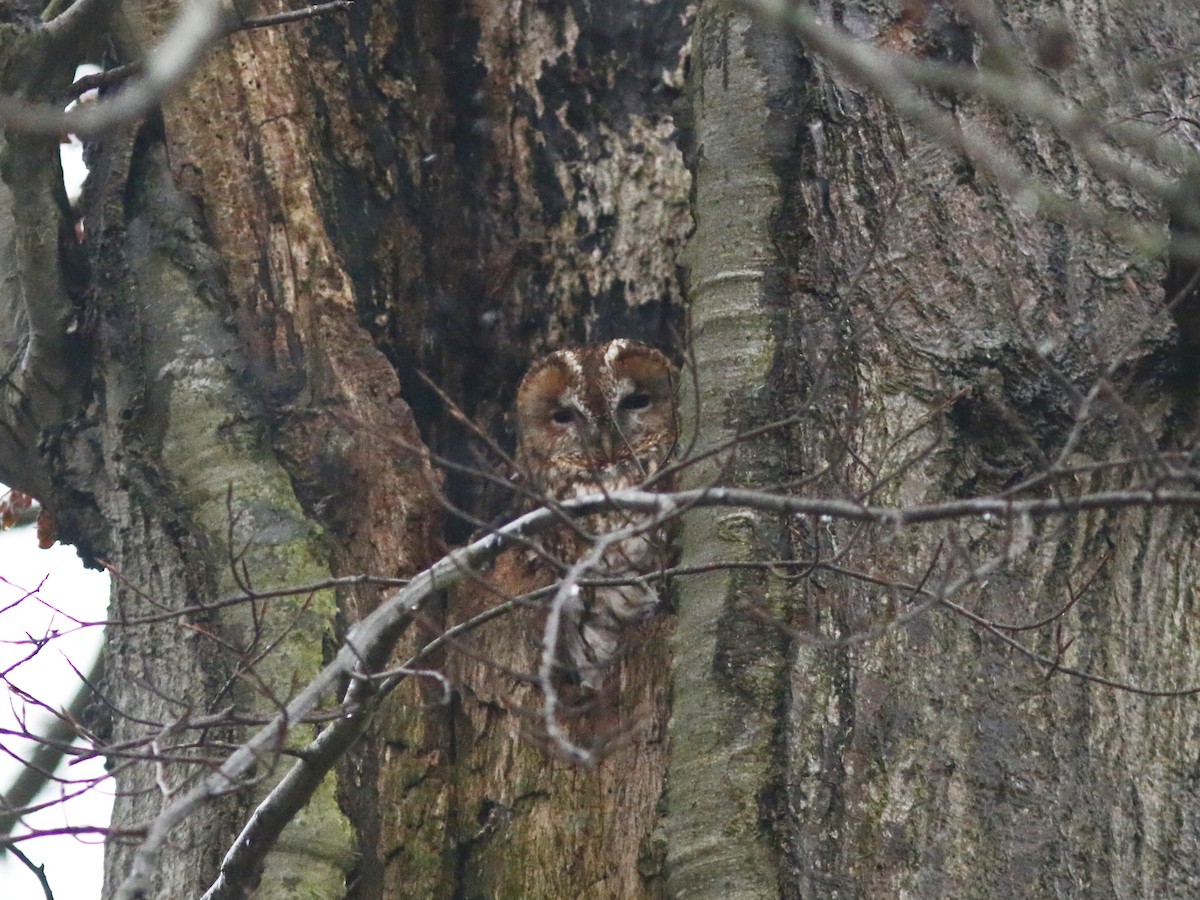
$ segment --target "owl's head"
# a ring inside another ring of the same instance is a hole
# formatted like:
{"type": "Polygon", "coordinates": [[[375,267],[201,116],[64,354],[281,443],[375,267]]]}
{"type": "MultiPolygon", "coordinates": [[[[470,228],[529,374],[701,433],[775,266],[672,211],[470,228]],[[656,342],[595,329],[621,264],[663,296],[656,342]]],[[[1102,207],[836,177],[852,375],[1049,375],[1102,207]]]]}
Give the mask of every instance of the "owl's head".
{"type": "Polygon", "coordinates": [[[536,362],[523,379],[517,392],[518,462],[538,488],[560,499],[601,490],[617,490],[638,484],[658,470],[674,448],[677,434],[676,369],[662,353],[638,342],[622,339],[588,347],[560,350],[536,362]]]}

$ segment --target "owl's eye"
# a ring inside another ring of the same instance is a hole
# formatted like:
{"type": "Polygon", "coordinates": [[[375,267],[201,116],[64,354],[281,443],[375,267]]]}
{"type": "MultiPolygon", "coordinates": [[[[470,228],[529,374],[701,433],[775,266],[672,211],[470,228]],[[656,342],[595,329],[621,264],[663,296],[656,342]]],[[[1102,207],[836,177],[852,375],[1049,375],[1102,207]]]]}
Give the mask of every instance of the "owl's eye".
{"type": "Polygon", "coordinates": [[[574,419],[574,411],[568,407],[561,407],[552,413],[551,418],[555,423],[564,425],[571,423],[574,419]]]}
{"type": "Polygon", "coordinates": [[[644,392],[635,392],[625,396],[619,401],[618,408],[622,410],[638,410],[646,408],[650,405],[650,395],[644,392]]]}

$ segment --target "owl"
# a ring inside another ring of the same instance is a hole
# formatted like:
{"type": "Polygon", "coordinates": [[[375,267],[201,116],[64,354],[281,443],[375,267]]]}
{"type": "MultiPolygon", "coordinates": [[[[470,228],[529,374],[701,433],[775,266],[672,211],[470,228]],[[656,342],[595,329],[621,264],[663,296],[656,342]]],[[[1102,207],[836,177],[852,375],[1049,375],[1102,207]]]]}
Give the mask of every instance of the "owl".
{"type": "MultiPolygon", "coordinates": [[[[518,466],[536,492],[558,501],[641,486],[659,472],[675,448],[677,438],[676,369],[662,353],[632,340],[615,340],[600,345],[556,351],[533,364],[517,392],[518,466]]],[[[599,691],[606,667],[617,657],[622,627],[652,617],[661,600],[655,584],[639,584],[583,587],[565,609],[559,642],[564,664],[576,673],[582,686],[599,691]]],[[[667,562],[668,535],[662,526],[611,543],[583,579],[631,578],[661,570],[667,562]]],[[[541,538],[541,549],[564,566],[571,566],[592,549],[594,537],[650,521],[650,514],[612,510],[558,526],[541,538]]],[[[660,479],[650,486],[657,491],[670,489],[660,479]]]]}

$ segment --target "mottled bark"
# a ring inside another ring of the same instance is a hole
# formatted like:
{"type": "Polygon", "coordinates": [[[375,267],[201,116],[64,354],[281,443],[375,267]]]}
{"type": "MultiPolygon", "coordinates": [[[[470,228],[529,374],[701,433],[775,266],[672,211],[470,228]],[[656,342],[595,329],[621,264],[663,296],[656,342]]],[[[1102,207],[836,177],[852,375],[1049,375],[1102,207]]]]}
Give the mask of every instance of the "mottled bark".
{"type": "MultiPolygon", "coordinates": [[[[60,257],[60,245],[67,230],[61,223],[66,200],[54,139],[0,131],[0,476],[9,486],[44,497],[50,493],[50,479],[38,445],[45,432],[58,428],[76,409],[87,364],[76,337],[77,312],[64,267],[71,260],[60,257]]],[[[68,85],[77,59],[30,25],[27,13],[0,5],[0,92],[29,101],[44,101],[68,85]]]]}
{"type": "MultiPolygon", "coordinates": [[[[305,516],[319,527],[328,572],[402,575],[432,557],[444,524],[424,446],[464,463],[482,465],[451,418],[415,377],[423,369],[480,423],[504,437],[503,415],[520,369],[546,345],[631,331],[669,346],[679,316],[675,256],[689,227],[688,186],[670,107],[678,99],[687,19],[683,7],[638,4],[622,14],[580,6],[493,20],[495,11],[445,8],[352,9],[341,18],[234,36],[163,110],[162,119],[123,149],[105,141],[88,233],[112,238],[102,268],[119,300],[138,205],[112,206],[121,189],[144,205],[150,249],[167,234],[171,253],[184,256],[184,280],[210,314],[202,332],[215,358],[208,389],[252,435],[228,447],[229,426],[208,456],[203,433],[221,407],[189,409],[185,468],[215,465],[205,478],[233,479],[234,514],[248,525],[243,496],[285,474],[305,516]],[[259,475],[238,476],[239,458],[266,452],[259,475]]],[[[518,738],[523,718],[468,741],[472,711],[423,706],[440,693],[414,691],[387,707],[342,771],[338,795],[356,836],[349,890],[352,896],[390,896],[426,885],[436,893],[505,891],[504,885],[571,892],[571,885],[611,883],[628,895],[659,875],[650,833],[661,788],[665,661],[661,651],[640,663],[656,673],[624,720],[646,774],[629,804],[606,805],[607,792],[629,793],[618,765],[582,773],[518,738]],[[574,840],[542,850],[543,838],[582,814],[604,822],[604,834],[620,836],[629,865],[613,876],[608,851],[577,822],[574,840]],[[517,752],[522,775],[497,770],[476,782],[455,773],[473,757],[517,752]],[[478,810],[494,806],[531,812],[489,845],[481,839],[478,810]],[[524,845],[532,863],[516,867],[502,849],[524,845]]],[[[187,842],[162,890],[186,894],[205,881],[239,817],[228,808],[200,820],[214,840],[187,842]]],[[[203,564],[188,594],[213,597],[224,591],[224,535],[197,524],[189,495],[185,533],[203,564]]],[[[347,864],[342,825],[327,795],[310,806],[300,841],[321,833],[330,846],[309,861],[335,879],[347,864]]],[[[157,324],[155,349],[141,349],[139,333],[108,332],[104,369],[112,372],[112,394],[142,390],[121,380],[126,364],[118,350],[180,354],[170,328],[157,324]]],[[[483,482],[451,470],[446,492],[477,515],[515,508],[511,495],[486,495],[483,482]]],[[[286,833],[261,889],[297,890],[297,838],[286,833]]],[[[317,578],[306,567],[246,559],[258,587],[317,578]]],[[[193,683],[197,703],[218,694],[223,677],[200,643],[194,666],[214,673],[193,683]]],[[[365,590],[338,598],[343,617],[352,622],[372,607],[378,594],[365,590]]],[[[162,30],[162,9],[128,11],[143,40],[162,30]]],[[[323,606],[309,603],[310,623],[295,636],[321,648],[323,606]]],[[[133,631],[113,651],[128,669],[143,638],[133,631]]],[[[156,414],[182,401],[155,387],[156,414]]],[[[115,848],[109,869],[116,878],[127,856],[115,848]]],[[[189,306],[177,297],[138,310],[189,306]]],[[[121,569],[132,568],[133,548],[121,547],[121,569]]],[[[278,660],[299,678],[307,662],[278,660]]],[[[163,279],[149,265],[137,285],[163,279]]],[[[146,540],[145,559],[167,552],[146,540]]],[[[472,526],[452,524],[452,540],[472,526]]],[[[185,473],[159,475],[173,486],[185,473]]],[[[304,875],[314,893],[332,894],[304,875]]],[[[133,803],[121,815],[146,815],[133,803]]],[[[128,432],[110,445],[137,442],[128,432]]]]}
{"type": "MultiPolygon", "coordinates": [[[[91,419],[66,446],[78,455],[85,445],[99,450],[88,474],[112,533],[106,546],[92,548],[120,573],[114,596],[119,618],[146,614],[156,601],[179,607],[238,593],[235,570],[259,589],[314,582],[341,573],[406,574],[430,559],[437,547],[440,514],[431,489],[436,483],[394,371],[359,322],[349,278],[328,237],[317,193],[308,101],[319,73],[294,62],[301,46],[264,31],[234,39],[137,135],[103,141],[85,213],[101,285],[94,334],[103,373],[91,419]]],[[[268,712],[321,666],[339,614],[353,621],[378,600],[376,589],[337,598],[328,590],[194,617],[187,629],[172,621],[147,629],[113,628],[107,677],[120,708],[166,722],[185,708],[207,713],[229,705],[268,712]],[[152,673],[156,691],[146,691],[143,678],[152,673]]],[[[256,896],[341,896],[359,857],[354,825],[339,809],[331,777],[272,853],[256,896]]],[[[196,896],[205,886],[260,786],[190,822],[164,866],[159,896],[196,896]]],[[[153,768],[145,765],[119,779],[121,789],[151,791],[117,804],[114,825],[144,821],[158,805],[153,768]]],[[[163,28],[170,9],[128,10],[147,43],[163,28]]],[[[114,887],[128,868],[128,851],[114,841],[107,872],[114,887]]],[[[116,738],[140,729],[118,719],[116,738]]],[[[311,739],[312,728],[301,728],[290,743],[311,739]]]]}
{"type": "MultiPolygon", "coordinates": [[[[763,726],[745,715],[724,671],[720,620],[749,605],[823,637],[844,637],[885,623],[920,600],[912,585],[937,591],[977,571],[954,599],[991,620],[1024,625],[1048,618],[1077,597],[1077,606],[1048,626],[1012,635],[1051,658],[1121,682],[1167,689],[1197,684],[1200,670],[1190,635],[1195,575],[1191,514],[1145,510],[1039,523],[989,522],[901,531],[797,520],[789,531],[797,559],[835,561],[838,569],[813,572],[782,598],[780,585],[739,585],[733,577],[685,583],[677,638],[682,646],[693,610],[703,638],[677,653],[668,824],[669,886],[689,896],[990,896],[1145,896],[1193,891],[1198,876],[1193,759],[1198,712],[1194,698],[1154,699],[1044,673],[961,618],[934,610],[876,640],[827,649],[796,642],[790,650],[790,679],[775,681],[758,642],[763,726]],[[697,704],[748,764],[689,763],[690,704],[697,704]],[[721,771],[747,774],[720,795],[711,788],[721,771]],[[676,778],[696,764],[713,769],[709,778],[676,778]],[[719,838],[704,824],[715,820],[727,825],[719,838]]],[[[1139,258],[1086,222],[1064,224],[1037,217],[798,45],[736,14],[709,8],[696,35],[697,232],[688,254],[705,445],[761,421],[799,414],[768,469],[814,493],[900,504],[1001,491],[1050,467],[1112,462],[1112,469],[1057,477],[1064,490],[1102,489],[1143,483],[1144,469],[1119,461],[1192,443],[1193,388],[1165,311],[1160,264],[1139,258]],[[1079,400],[1103,377],[1114,387],[1084,413],[1079,400]],[[726,384],[749,399],[721,408],[726,384]]],[[[1183,114],[1194,89],[1190,74],[1156,72],[1135,91],[1129,41],[1159,59],[1194,41],[1195,17],[1180,5],[1150,13],[1122,4],[1007,4],[1002,12],[1020,46],[1035,47],[1047,16],[1059,14],[1078,43],[1076,62],[1054,77],[1066,96],[1086,100],[1104,122],[1152,109],[1183,114]]],[[[964,101],[953,111],[1008,146],[1036,176],[1081,202],[1106,202],[1147,221],[1160,213],[1124,187],[1095,177],[1051,132],[964,101]]],[[[937,11],[917,26],[861,6],[846,23],[857,36],[885,43],[908,30],[914,52],[970,63],[983,42],[962,22],[937,11]]],[[[776,530],[749,516],[737,531],[688,527],[689,558],[727,557],[739,535],[759,559],[777,553],[776,530]]],[[[761,464],[754,449],[732,466],[754,479],[761,464]]]]}
{"type": "MultiPolygon", "coordinates": [[[[421,367],[481,426],[511,448],[509,409],[520,373],[539,353],[562,344],[631,334],[666,348],[678,348],[681,313],[676,258],[690,226],[689,177],[676,141],[690,15],[685,3],[581,3],[413,8],[394,34],[375,24],[369,54],[331,42],[325,52],[345,65],[347,103],[329,101],[329,122],[351,117],[367,140],[341,150],[328,187],[331,207],[352,227],[337,231],[371,325],[403,373],[421,367]],[[364,208],[372,230],[369,243],[354,242],[364,208]],[[380,121],[379,93],[388,98],[385,124],[380,121]]],[[[620,737],[627,742],[593,772],[556,759],[536,736],[538,697],[503,671],[536,672],[535,626],[523,617],[493,624],[468,643],[470,654],[449,660],[462,696],[453,710],[404,708],[379,725],[379,753],[361,752],[354,766],[364,779],[376,778],[379,797],[397,798],[376,808],[373,838],[365,850],[354,895],[629,896],[661,890],[661,855],[652,836],[661,791],[666,665],[660,634],[624,669],[629,686],[616,717],[582,717],[581,740],[620,737]]],[[[481,449],[418,388],[411,395],[431,446],[450,461],[478,469],[481,449]]],[[[449,470],[447,497],[484,521],[519,508],[518,498],[476,477],[449,470]]],[[[451,597],[449,621],[499,594],[451,597]]],[[[462,538],[475,526],[460,520],[450,524],[450,538],[462,538]]]]}
{"type": "MultiPolygon", "coordinates": [[[[246,368],[244,353],[225,325],[223,281],[218,258],[206,245],[192,205],[173,185],[161,140],[147,127],[136,142],[108,142],[105,161],[129,165],[123,182],[115,165],[105,169],[106,188],[133,193],[119,212],[111,207],[90,217],[102,283],[92,335],[102,373],[88,415],[63,443],[64,453],[94,452],[88,471],[99,511],[110,528],[103,545],[89,547],[115,570],[112,617],[121,623],[238,594],[246,581],[258,590],[326,579],[330,562],[318,528],[304,517],[287,473],[273,454],[259,406],[240,380],[246,368]]],[[[318,669],[336,608],[333,592],[325,591],[217,611],[185,613],[154,625],[114,625],[110,630],[106,668],[107,694],[117,710],[111,737],[118,742],[140,737],[150,722],[214,713],[227,706],[262,713],[318,669]]],[[[321,897],[338,891],[353,860],[352,831],[332,801],[332,784],[283,838],[263,881],[260,896],[292,896],[299,880],[321,897]]],[[[246,791],[230,802],[207,809],[180,829],[176,851],[164,863],[156,897],[197,895],[206,885],[254,792],[246,791]]],[[[151,819],[162,803],[159,789],[181,790],[193,767],[139,765],[118,774],[114,827],[122,828],[151,819]]],[[[114,841],[108,846],[108,884],[119,884],[128,870],[129,845],[114,841]]],[[[207,740],[235,740],[240,731],[215,729],[207,740]]],[[[303,741],[309,729],[299,729],[290,742],[303,741]]],[[[157,752],[168,752],[172,742],[163,740],[157,752]]]]}
{"type": "MultiPolygon", "coordinates": [[[[766,78],[750,44],[750,23],[710,4],[697,23],[693,101],[695,106],[696,230],[686,255],[692,328],[690,348],[696,367],[696,393],[683,396],[684,443],[706,454],[763,422],[770,407],[760,395],[780,352],[771,309],[763,302],[764,284],[781,276],[770,229],[780,202],[780,184],[773,166],[766,78]]],[[[747,596],[769,605],[774,586],[759,573],[720,568],[683,581],[674,647],[676,659],[667,816],[665,826],[670,892],[679,896],[765,897],[775,895],[779,852],[762,828],[764,792],[774,777],[784,647],[778,630],[748,618],[738,601],[747,596]]],[[[782,525],[767,515],[749,510],[698,510],[684,517],[680,539],[683,567],[742,562],[776,554],[782,525]]],[[[686,470],[687,488],[733,479],[746,487],[775,483],[784,463],[772,441],[739,446],[733,459],[722,453],[686,470]]],[[[768,48],[788,42],[766,37],[768,48]]]]}
{"type": "MultiPolygon", "coordinates": [[[[634,335],[688,359],[682,403],[691,452],[733,446],[680,473],[686,487],[719,482],[897,505],[1023,489],[1027,496],[1155,483],[1162,453],[1194,444],[1196,376],[1165,307],[1162,262],[1141,257],[1090,222],[1041,218],[777,27],[720,3],[570,2],[357,5],[334,16],[232,36],[158,115],[92,146],[93,177],[82,205],[91,270],[81,291],[51,243],[53,160],[47,145],[7,138],[0,148],[0,298],[5,325],[4,468],[58,511],[62,536],[114,570],[113,617],[127,621],[232,595],[343,574],[407,575],[521,501],[479,471],[507,473],[419,378],[421,372],[503,447],[512,445],[506,411],[527,362],[560,343],[634,335]],[[42,327],[49,353],[79,350],[91,380],[42,366],[32,401],[11,392],[10,370],[42,327]],[[691,333],[685,339],[680,266],[687,266],[691,333]],[[28,288],[44,300],[40,326],[21,304],[28,288]],[[788,424],[738,443],[737,436],[785,418],[788,424]]],[[[680,529],[681,564],[706,569],[674,580],[675,610],[633,633],[608,697],[565,717],[572,738],[608,750],[594,770],[562,761],[538,716],[536,609],[491,622],[437,659],[455,688],[448,707],[436,681],[403,688],[269,857],[258,896],[995,897],[1188,894],[1198,889],[1195,699],[1146,697],[1044,671],[943,605],[866,641],[827,644],[883,626],[939,593],[995,622],[1050,624],[1011,635],[1061,664],[1150,688],[1196,685],[1194,513],[1149,508],[1028,522],[999,519],[895,529],[736,510],[690,511],[680,529]]],[[[269,713],[318,667],[347,626],[378,604],[379,591],[359,587],[110,628],[107,680],[114,743],[144,734],[146,725],[226,709],[269,713]]],[[[1042,3],[1003,3],[1004,32],[1036,56],[1048,16],[1058,16],[1075,43],[1044,75],[1107,122],[1151,110],[1183,115],[1197,92],[1191,72],[1168,67],[1200,28],[1190,4],[1042,3]]],[[[984,131],[1062,195],[1166,227],[1166,214],[1117,180],[1101,178],[1050,130],[966,98],[936,95],[939,108],[984,131]]],[[[869,3],[826,10],[860,39],[967,66],[999,64],[980,33],[951,8],[869,3]]],[[[199,895],[277,761],[264,760],[263,782],[201,812],[173,834],[155,891],[161,898],[199,895]]],[[[394,656],[521,588],[541,585],[517,549],[433,610],[394,656]]],[[[143,824],[192,768],[118,763],[118,829],[143,824]]],[[[173,9],[134,3],[110,51],[133,59],[161,33],[173,9]]],[[[130,845],[111,841],[108,891],[129,866],[130,845]]],[[[231,726],[202,734],[209,756],[243,733],[231,726]]]]}

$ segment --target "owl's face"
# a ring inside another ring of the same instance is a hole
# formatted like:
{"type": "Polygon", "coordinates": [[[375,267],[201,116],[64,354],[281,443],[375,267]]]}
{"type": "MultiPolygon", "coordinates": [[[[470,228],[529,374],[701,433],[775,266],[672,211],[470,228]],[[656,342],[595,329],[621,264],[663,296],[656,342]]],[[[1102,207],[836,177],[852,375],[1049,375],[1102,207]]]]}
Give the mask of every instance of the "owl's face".
{"type": "Polygon", "coordinates": [[[616,340],[604,344],[555,352],[535,363],[523,379],[517,393],[518,462],[539,489],[559,499],[635,486],[658,470],[674,448],[677,432],[675,396],[676,370],[663,353],[631,340],[616,340]]]}

